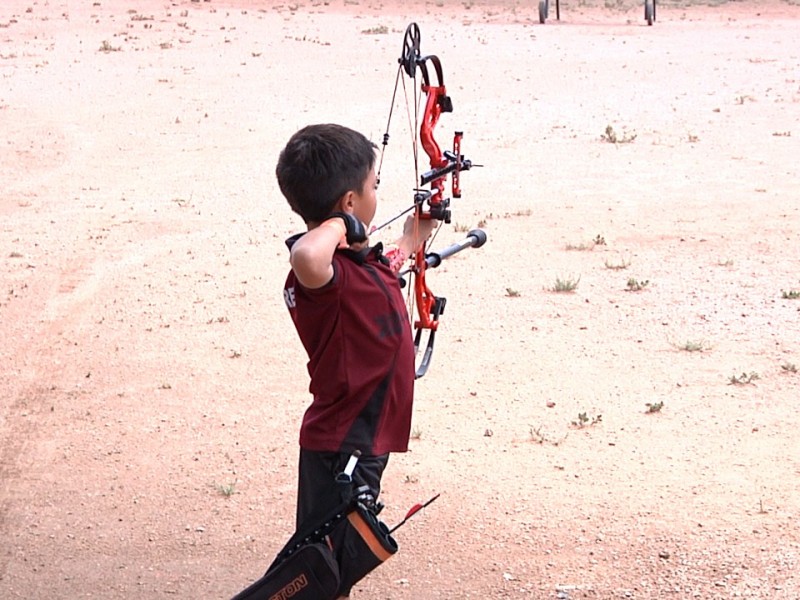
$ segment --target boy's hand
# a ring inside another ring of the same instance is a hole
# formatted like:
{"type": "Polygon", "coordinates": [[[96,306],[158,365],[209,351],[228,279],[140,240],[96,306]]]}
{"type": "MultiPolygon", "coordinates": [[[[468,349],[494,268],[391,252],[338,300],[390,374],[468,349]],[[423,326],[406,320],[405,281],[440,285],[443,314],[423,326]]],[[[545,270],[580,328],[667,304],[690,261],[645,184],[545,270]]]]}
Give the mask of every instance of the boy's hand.
{"type": "Polygon", "coordinates": [[[296,241],[292,247],[290,255],[290,263],[297,279],[306,288],[315,289],[327,284],[333,277],[332,257],[337,248],[348,248],[357,252],[366,247],[368,243],[368,238],[365,225],[355,216],[342,212],[336,212],[310,230],[296,241]]]}
{"type": "Polygon", "coordinates": [[[364,224],[353,214],[342,212],[333,212],[329,218],[339,217],[344,221],[346,233],[345,234],[345,239],[348,245],[352,247],[367,241],[368,237],[364,224]]]}
{"type": "Polygon", "coordinates": [[[398,241],[397,245],[404,249],[410,254],[416,252],[419,247],[428,239],[435,228],[440,222],[432,219],[420,219],[416,224],[413,216],[409,216],[405,221],[402,239],[398,241]]]}

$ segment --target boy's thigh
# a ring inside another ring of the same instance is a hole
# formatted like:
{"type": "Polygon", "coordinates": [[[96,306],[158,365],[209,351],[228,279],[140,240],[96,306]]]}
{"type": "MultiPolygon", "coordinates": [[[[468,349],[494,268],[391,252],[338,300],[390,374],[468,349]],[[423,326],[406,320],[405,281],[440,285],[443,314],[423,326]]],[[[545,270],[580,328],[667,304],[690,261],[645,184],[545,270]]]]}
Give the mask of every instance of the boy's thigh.
{"type": "MultiPolygon", "coordinates": [[[[337,475],[343,471],[350,457],[348,453],[320,452],[301,449],[299,464],[297,506],[297,525],[298,529],[310,518],[322,518],[342,503],[341,491],[335,480],[337,475]]],[[[389,454],[378,456],[360,456],[352,478],[356,487],[366,485],[376,500],[380,492],[382,474],[388,462],[389,454]]]]}

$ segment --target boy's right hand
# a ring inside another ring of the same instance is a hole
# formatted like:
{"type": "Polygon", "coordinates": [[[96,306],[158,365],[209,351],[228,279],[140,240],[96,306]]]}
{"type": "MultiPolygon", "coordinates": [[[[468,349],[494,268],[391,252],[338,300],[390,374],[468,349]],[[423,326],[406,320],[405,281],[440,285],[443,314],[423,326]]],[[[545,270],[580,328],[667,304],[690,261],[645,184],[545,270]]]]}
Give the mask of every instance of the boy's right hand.
{"type": "Polygon", "coordinates": [[[329,218],[340,218],[344,221],[346,232],[345,239],[349,247],[368,241],[368,236],[365,225],[355,215],[344,212],[333,212],[329,218]]]}
{"type": "Polygon", "coordinates": [[[338,212],[331,215],[324,221],[313,227],[293,244],[290,254],[290,264],[299,282],[305,287],[311,289],[319,288],[331,281],[334,275],[332,257],[337,248],[348,248],[357,252],[366,247],[368,243],[368,238],[364,224],[356,217],[347,213],[338,212]]]}

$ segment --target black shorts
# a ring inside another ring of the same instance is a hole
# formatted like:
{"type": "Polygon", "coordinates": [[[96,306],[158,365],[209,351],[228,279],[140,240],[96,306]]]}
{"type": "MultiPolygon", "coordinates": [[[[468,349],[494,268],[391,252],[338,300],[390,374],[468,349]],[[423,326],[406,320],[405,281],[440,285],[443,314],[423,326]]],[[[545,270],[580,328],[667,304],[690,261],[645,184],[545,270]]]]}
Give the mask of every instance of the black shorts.
{"type": "MultiPolygon", "coordinates": [[[[350,457],[347,453],[309,451],[301,448],[299,460],[297,506],[296,525],[298,531],[308,525],[316,525],[310,521],[317,519],[324,519],[326,515],[337,508],[342,502],[341,490],[337,485],[335,479],[344,469],[350,457]]],[[[368,485],[376,501],[380,492],[381,477],[388,462],[389,454],[378,456],[360,456],[352,477],[355,487],[368,485]]]]}

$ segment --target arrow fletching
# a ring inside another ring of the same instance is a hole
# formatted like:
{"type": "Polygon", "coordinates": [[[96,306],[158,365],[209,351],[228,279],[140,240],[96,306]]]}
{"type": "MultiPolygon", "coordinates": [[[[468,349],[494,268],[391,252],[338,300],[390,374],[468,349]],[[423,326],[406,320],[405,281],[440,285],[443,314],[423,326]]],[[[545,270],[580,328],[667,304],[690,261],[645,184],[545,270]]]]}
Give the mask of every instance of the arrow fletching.
{"type": "Polygon", "coordinates": [[[389,530],[389,535],[395,531],[400,527],[406,523],[409,519],[421,510],[426,507],[439,498],[440,494],[437,494],[425,502],[416,504],[409,509],[402,521],[389,530]]]}

